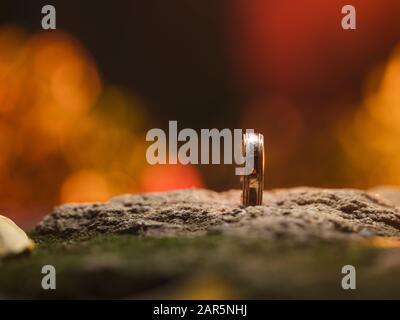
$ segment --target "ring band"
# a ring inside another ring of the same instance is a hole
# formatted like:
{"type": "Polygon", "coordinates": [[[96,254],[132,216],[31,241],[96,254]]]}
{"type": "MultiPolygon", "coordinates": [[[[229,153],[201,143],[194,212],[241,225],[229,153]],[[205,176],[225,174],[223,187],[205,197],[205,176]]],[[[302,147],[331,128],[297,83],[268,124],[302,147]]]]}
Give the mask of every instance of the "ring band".
{"type": "Polygon", "coordinates": [[[243,136],[243,151],[245,158],[253,157],[254,162],[253,163],[254,165],[249,175],[244,175],[242,178],[242,201],[244,206],[253,206],[262,204],[264,181],[264,138],[262,134],[256,133],[245,133],[243,136]],[[251,152],[250,153],[249,157],[248,157],[247,152],[251,152]]]}

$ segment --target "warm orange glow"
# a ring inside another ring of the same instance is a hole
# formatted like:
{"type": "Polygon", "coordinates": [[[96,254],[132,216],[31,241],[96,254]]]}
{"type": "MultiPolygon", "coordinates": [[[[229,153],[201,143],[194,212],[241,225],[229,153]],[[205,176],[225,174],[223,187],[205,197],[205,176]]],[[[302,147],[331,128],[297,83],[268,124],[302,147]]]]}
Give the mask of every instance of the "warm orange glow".
{"type": "MultiPolygon", "coordinates": [[[[142,107],[137,99],[116,87],[103,87],[97,68],[89,55],[73,37],[63,32],[39,33],[29,37],[17,28],[1,28],[0,33],[0,179],[3,191],[0,195],[0,203],[12,211],[6,214],[11,217],[19,217],[23,212],[28,213],[33,211],[20,209],[31,207],[47,209],[60,202],[103,201],[118,193],[141,191],[138,185],[145,162],[145,147],[144,130],[147,120],[142,107]]],[[[47,211],[34,210],[42,216],[47,211]]]]}
{"type": "Polygon", "coordinates": [[[85,55],[83,51],[75,42],[71,37],[61,33],[49,36],[41,34],[33,37],[28,44],[28,50],[32,50],[35,92],[38,95],[36,108],[38,112],[34,113],[36,117],[35,122],[41,123],[41,127],[52,135],[61,135],[74,127],[79,118],[85,114],[93,107],[100,92],[100,80],[96,68],[85,55]]]}
{"type": "Polygon", "coordinates": [[[137,98],[114,86],[103,86],[96,66],[88,54],[72,36],[62,32],[40,33],[29,37],[16,28],[2,28],[0,32],[0,179],[3,191],[0,195],[0,203],[9,209],[8,216],[21,219],[23,214],[34,212],[23,208],[39,208],[34,211],[43,216],[52,205],[64,202],[79,202],[104,201],[117,194],[131,192],[163,190],[202,186],[197,170],[193,167],[181,166],[148,168],[143,175],[146,166],[145,151],[147,147],[144,135],[149,126],[143,107],[137,98]]]}
{"type": "Polygon", "coordinates": [[[186,299],[190,300],[203,299],[217,300],[230,299],[240,299],[240,294],[227,282],[223,280],[218,276],[214,274],[206,273],[205,274],[201,274],[194,277],[190,278],[178,288],[176,292],[171,298],[176,299],[186,299]]]}
{"type": "Polygon", "coordinates": [[[102,174],[91,170],[81,170],[81,171],[74,173],[66,179],[62,186],[60,198],[61,202],[85,202],[106,201],[111,195],[106,180],[102,174]]]}
{"type": "MultiPolygon", "coordinates": [[[[400,184],[400,48],[395,51],[383,67],[373,71],[368,79],[363,98],[359,105],[347,110],[338,99],[331,103],[340,105],[338,114],[330,105],[332,97],[341,87],[334,83],[338,79],[350,79],[366,66],[367,62],[354,69],[347,70],[352,61],[369,48],[379,47],[385,16],[376,12],[376,4],[364,6],[361,12],[370,14],[360,24],[372,28],[360,28],[360,37],[346,36],[354,33],[343,33],[338,26],[340,11],[334,16],[329,15],[340,1],[326,4],[316,0],[310,0],[308,5],[322,9],[318,17],[305,6],[287,0],[268,3],[260,0],[246,1],[239,0],[239,14],[244,20],[235,25],[238,47],[232,49],[232,55],[237,56],[244,92],[249,98],[240,110],[238,102],[230,118],[230,124],[236,118],[241,128],[251,128],[264,133],[271,170],[267,170],[266,186],[306,184],[317,185],[334,183],[343,186],[369,187],[379,184],[400,184]],[[376,38],[370,41],[368,30],[373,30],[376,38]],[[288,17],[300,23],[286,25],[288,17]]],[[[56,31],[27,34],[15,27],[0,27],[0,183],[2,187],[0,205],[11,211],[5,212],[9,217],[32,214],[44,215],[52,205],[68,201],[99,201],[120,193],[148,191],[160,191],[204,186],[197,166],[170,165],[150,166],[146,163],[146,148],[145,133],[165,119],[165,115],[147,114],[146,110],[156,110],[166,100],[166,108],[174,101],[179,102],[173,112],[194,107],[189,103],[185,106],[174,96],[181,94],[157,88],[160,97],[146,97],[146,101],[154,100],[156,109],[148,108],[135,93],[103,81],[95,61],[78,40],[68,33],[56,31]]],[[[211,188],[233,187],[234,175],[222,169],[210,171],[211,188]]],[[[212,122],[200,121],[196,125],[207,128],[212,123],[222,128],[226,125],[224,117],[216,117],[212,122]]],[[[355,92],[350,92],[339,96],[354,98],[355,92]]],[[[368,55],[370,61],[379,52],[368,55]]],[[[194,114],[203,112],[198,108],[194,114]]]]}
{"type": "Polygon", "coordinates": [[[175,165],[158,165],[149,167],[144,174],[142,178],[142,190],[148,192],[158,192],[162,191],[190,188],[201,188],[202,184],[201,179],[197,171],[193,166],[189,165],[182,165],[179,164],[175,165]]]}
{"type": "Polygon", "coordinates": [[[24,35],[18,29],[11,27],[0,29],[0,114],[5,114],[13,112],[21,96],[22,86],[21,79],[22,73],[20,68],[21,58],[21,53],[24,41],[24,35]]]}
{"type": "Polygon", "coordinates": [[[383,70],[383,74],[381,77],[377,71],[372,73],[368,83],[378,84],[367,88],[364,101],[352,119],[345,124],[340,126],[339,135],[342,145],[354,167],[363,175],[365,180],[359,182],[373,186],[379,184],[391,184],[396,185],[400,184],[400,85],[400,46],[394,52],[386,66],[383,70]]]}
{"type": "Polygon", "coordinates": [[[381,248],[400,248],[400,239],[398,238],[378,237],[373,237],[373,238],[366,241],[367,246],[371,246],[381,248]]]}

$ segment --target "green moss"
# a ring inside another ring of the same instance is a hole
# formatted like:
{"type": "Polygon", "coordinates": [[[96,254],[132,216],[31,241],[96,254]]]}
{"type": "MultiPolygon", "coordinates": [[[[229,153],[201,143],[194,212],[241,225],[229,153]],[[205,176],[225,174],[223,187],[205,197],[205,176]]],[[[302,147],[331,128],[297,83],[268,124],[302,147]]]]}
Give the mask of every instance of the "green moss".
{"type": "Polygon", "coordinates": [[[0,261],[0,296],[16,298],[88,298],[92,297],[105,298],[138,298],[142,297],[173,298],[185,293],[189,297],[211,297],[203,287],[210,287],[210,292],[221,292],[221,297],[264,298],[378,298],[383,297],[400,298],[398,282],[400,270],[396,265],[386,268],[382,258],[400,255],[399,251],[373,248],[346,242],[315,242],[304,244],[296,244],[285,241],[279,241],[237,238],[218,235],[192,238],[145,238],[126,235],[103,235],[92,238],[77,238],[69,240],[33,236],[37,246],[33,253],[0,261]],[[357,291],[344,291],[340,285],[342,277],[341,269],[344,264],[354,265],[357,269],[357,291]],[[57,289],[46,291],[41,288],[42,266],[49,264],[55,266],[57,271],[57,289]],[[204,279],[218,279],[218,281],[209,281],[204,279]],[[203,279],[199,282],[193,279],[203,279]]]}

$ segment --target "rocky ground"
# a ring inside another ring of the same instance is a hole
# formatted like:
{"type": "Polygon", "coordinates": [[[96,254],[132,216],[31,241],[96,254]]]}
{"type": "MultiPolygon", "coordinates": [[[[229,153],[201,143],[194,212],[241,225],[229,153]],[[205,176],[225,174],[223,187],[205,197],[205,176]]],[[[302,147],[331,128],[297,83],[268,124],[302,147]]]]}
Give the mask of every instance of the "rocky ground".
{"type": "Polygon", "coordinates": [[[400,270],[400,192],[392,188],[378,188],[368,192],[350,189],[295,188],[265,192],[263,206],[242,208],[239,190],[220,193],[204,190],[188,190],[164,193],[118,196],[105,203],[83,204],[69,204],[58,207],[35,228],[31,235],[38,245],[30,255],[0,261],[0,296],[7,297],[83,298],[88,297],[113,298],[367,298],[400,298],[399,280],[400,270]],[[45,291],[40,288],[41,268],[44,264],[53,264],[57,270],[57,290],[45,291]],[[347,292],[341,288],[341,267],[347,264],[353,264],[357,270],[357,290],[347,292]]]}
{"type": "Polygon", "coordinates": [[[390,202],[376,194],[355,190],[346,190],[298,188],[265,192],[264,205],[244,208],[240,204],[240,191],[220,193],[204,190],[188,190],[164,193],[118,196],[105,203],[85,204],[69,204],[57,208],[38,225],[35,230],[39,235],[71,236],[103,233],[112,234],[128,234],[146,236],[182,236],[216,234],[247,235],[269,238],[289,238],[299,240],[310,238],[336,238],[379,235],[386,236],[400,236],[400,210],[390,202]]]}

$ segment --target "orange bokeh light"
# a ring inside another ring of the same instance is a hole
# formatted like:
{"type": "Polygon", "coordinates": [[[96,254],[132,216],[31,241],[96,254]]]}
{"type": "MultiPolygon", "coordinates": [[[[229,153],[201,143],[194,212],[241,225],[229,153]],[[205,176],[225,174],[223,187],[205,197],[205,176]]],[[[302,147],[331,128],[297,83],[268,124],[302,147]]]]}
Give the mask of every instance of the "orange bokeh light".
{"type": "Polygon", "coordinates": [[[380,72],[372,72],[369,79],[369,83],[374,83],[374,86],[367,86],[364,100],[354,115],[344,124],[339,124],[339,138],[344,150],[354,168],[354,172],[358,172],[361,176],[359,178],[361,184],[371,186],[382,184],[387,184],[400,185],[400,179],[400,100],[400,45],[393,53],[388,62],[384,68],[380,68],[380,72]]]}
{"type": "Polygon", "coordinates": [[[173,164],[175,165],[157,165],[149,167],[145,171],[141,180],[141,189],[145,192],[158,192],[170,190],[174,190],[190,188],[202,188],[203,184],[201,178],[198,173],[197,169],[190,165],[173,164]]]}
{"type": "Polygon", "coordinates": [[[139,99],[115,86],[103,85],[95,63],[77,40],[64,32],[44,32],[28,36],[18,28],[0,28],[0,183],[4,187],[0,197],[0,208],[6,208],[4,214],[25,225],[29,214],[45,215],[50,207],[59,203],[76,202],[105,201],[114,195],[127,192],[156,191],[203,186],[196,168],[187,166],[156,167],[147,169],[145,154],[146,147],[145,132],[149,121],[139,99]]]}
{"type": "Polygon", "coordinates": [[[61,188],[60,196],[60,200],[62,203],[71,202],[89,202],[104,201],[108,200],[111,195],[108,185],[107,181],[104,176],[104,175],[93,170],[82,170],[75,173],[72,173],[64,182],[61,188]]]}

